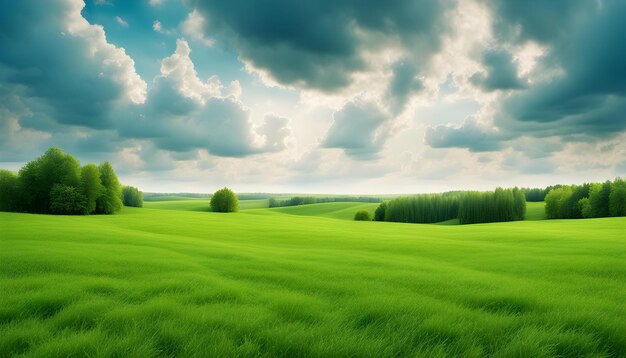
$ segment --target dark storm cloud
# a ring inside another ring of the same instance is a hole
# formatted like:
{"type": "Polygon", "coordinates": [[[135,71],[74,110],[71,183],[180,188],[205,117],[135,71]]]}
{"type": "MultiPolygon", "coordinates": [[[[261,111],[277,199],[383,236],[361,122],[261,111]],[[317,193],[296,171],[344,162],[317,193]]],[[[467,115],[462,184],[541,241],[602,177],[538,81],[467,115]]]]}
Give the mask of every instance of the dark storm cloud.
{"type": "Polygon", "coordinates": [[[501,149],[500,141],[503,139],[502,135],[489,130],[471,119],[469,119],[459,126],[448,126],[444,125],[427,128],[425,134],[425,142],[433,148],[466,148],[473,152],[495,151],[501,149]]]}
{"type": "Polygon", "coordinates": [[[452,0],[433,1],[429,0],[362,1],[352,0],[293,1],[289,0],[256,1],[238,0],[227,1],[215,0],[187,0],[190,7],[197,9],[206,19],[206,34],[219,38],[237,49],[243,59],[249,61],[257,68],[267,71],[274,79],[283,84],[313,88],[330,91],[344,87],[350,83],[352,72],[366,69],[366,64],[358,51],[368,43],[370,51],[381,38],[401,41],[407,48],[416,50],[423,57],[427,58],[429,54],[439,48],[440,39],[446,27],[443,14],[453,4],[452,0]]]}
{"type": "Polygon", "coordinates": [[[387,91],[387,99],[393,112],[395,113],[399,113],[403,111],[409,99],[411,94],[421,91],[423,89],[423,85],[420,79],[418,78],[419,70],[413,62],[406,60],[408,61],[399,61],[392,67],[392,78],[387,91]]]}
{"type": "Polygon", "coordinates": [[[519,78],[517,68],[513,61],[511,54],[507,51],[502,49],[488,49],[483,53],[482,62],[488,72],[485,73],[476,73],[470,78],[470,82],[487,92],[498,90],[507,90],[520,89],[525,87],[525,83],[519,78]]]}
{"type": "MultiPolygon", "coordinates": [[[[527,2],[487,1],[495,15],[494,29],[502,43],[519,44],[529,41],[535,41],[546,47],[546,53],[539,59],[538,72],[559,74],[537,81],[505,98],[498,106],[493,122],[502,135],[496,141],[507,141],[523,136],[542,138],[554,136],[564,141],[599,141],[616,136],[626,130],[626,35],[626,2],[617,0],[597,1],[533,1],[527,2]]],[[[467,137],[481,140],[481,136],[476,136],[476,129],[471,127],[465,128],[440,128],[430,133],[431,137],[437,133],[436,139],[430,141],[445,147],[447,142],[453,146],[464,140],[462,131],[467,130],[467,137]]],[[[472,149],[484,145],[466,140],[462,146],[472,149]]]]}
{"type": "Polygon", "coordinates": [[[68,34],[66,23],[75,6],[65,1],[3,1],[0,18],[0,81],[6,86],[12,86],[25,103],[59,123],[98,128],[111,127],[107,115],[112,105],[124,95],[124,86],[114,79],[103,66],[101,57],[90,54],[93,50],[87,40],[68,34]]]}
{"type": "Polygon", "coordinates": [[[499,0],[482,0],[488,5],[494,16],[493,27],[494,34],[502,41],[513,41],[523,42],[533,40],[542,43],[551,44],[563,38],[570,36],[569,30],[575,26],[580,16],[595,10],[598,2],[587,0],[531,0],[521,1],[499,0]]]}

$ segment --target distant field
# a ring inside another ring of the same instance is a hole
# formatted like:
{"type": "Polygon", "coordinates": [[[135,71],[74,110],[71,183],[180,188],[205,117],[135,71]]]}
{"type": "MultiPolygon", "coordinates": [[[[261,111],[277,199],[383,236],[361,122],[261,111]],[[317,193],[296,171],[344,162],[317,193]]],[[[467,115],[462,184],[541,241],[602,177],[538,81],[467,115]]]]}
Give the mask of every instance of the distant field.
{"type": "MultiPolygon", "coordinates": [[[[147,208],[169,210],[210,212],[210,199],[186,199],[160,201],[148,201],[144,202],[144,207],[147,208]]],[[[239,200],[239,206],[240,210],[256,209],[261,208],[268,208],[268,199],[259,199],[257,200],[239,200]]]]}
{"type": "Polygon", "coordinates": [[[362,222],[348,220],[360,203],[331,203],[318,206],[246,210],[232,214],[184,211],[162,204],[170,210],[125,208],[120,215],[72,217],[0,213],[0,356],[50,357],[81,356],[141,356],[332,356],[571,357],[575,356],[626,357],[626,218],[528,221],[471,225],[432,225],[362,222]]]}
{"type": "Polygon", "coordinates": [[[280,214],[286,214],[300,216],[314,216],[341,219],[353,220],[356,212],[362,210],[366,210],[373,216],[375,210],[379,204],[377,203],[363,203],[341,202],[337,202],[335,203],[330,203],[314,204],[274,208],[258,212],[261,213],[265,213],[270,212],[280,214]]]}
{"type": "Polygon", "coordinates": [[[525,220],[542,220],[546,219],[545,208],[545,203],[543,202],[527,202],[527,210],[525,220]]]}

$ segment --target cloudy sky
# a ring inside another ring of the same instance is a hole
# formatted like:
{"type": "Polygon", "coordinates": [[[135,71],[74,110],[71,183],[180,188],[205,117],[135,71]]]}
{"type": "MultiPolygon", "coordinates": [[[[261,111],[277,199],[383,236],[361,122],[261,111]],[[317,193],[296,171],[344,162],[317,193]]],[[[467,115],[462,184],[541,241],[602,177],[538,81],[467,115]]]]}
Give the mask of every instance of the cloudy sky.
{"type": "Polygon", "coordinates": [[[388,0],[268,0],[49,0],[20,0],[0,3],[0,167],[16,170],[51,146],[59,146],[85,163],[111,160],[122,182],[152,192],[211,192],[225,184],[240,192],[399,193],[492,188],[496,186],[533,186],[603,180],[626,174],[626,0],[388,0]]]}

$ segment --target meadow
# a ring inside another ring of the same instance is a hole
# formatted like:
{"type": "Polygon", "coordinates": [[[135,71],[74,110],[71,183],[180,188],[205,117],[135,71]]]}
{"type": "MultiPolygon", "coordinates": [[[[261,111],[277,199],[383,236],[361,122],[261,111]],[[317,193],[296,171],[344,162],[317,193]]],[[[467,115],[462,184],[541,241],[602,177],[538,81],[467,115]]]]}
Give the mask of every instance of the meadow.
{"type": "Polygon", "coordinates": [[[259,201],[243,203],[240,213],[226,214],[206,212],[208,200],[180,200],[146,203],[144,208],[125,208],[117,215],[71,217],[0,212],[0,356],[50,357],[81,356],[143,357],[148,356],[354,356],[573,357],[577,356],[626,357],[626,217],[576,220],[543,220],[543,203],[529,203],[527,221],[470,225],[437,225],[350,221],[356,210],[374,210],[377,204],[335,203],[268,209],[259,201]]]}

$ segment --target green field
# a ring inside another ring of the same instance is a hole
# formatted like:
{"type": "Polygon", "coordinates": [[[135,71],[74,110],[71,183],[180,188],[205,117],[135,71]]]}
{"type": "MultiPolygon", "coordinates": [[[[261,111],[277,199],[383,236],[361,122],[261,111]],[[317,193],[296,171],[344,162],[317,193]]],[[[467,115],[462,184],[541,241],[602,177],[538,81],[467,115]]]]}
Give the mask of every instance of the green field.
{"type": "MultiPolygon", "coordinates": [[[[208,204],[208,200],[146,203],[146,209],[124,208],[120,215],[72,217],[7,213],[0,213],[0,356],[18,355],[39,357],[92,356],[144,357],[149,356],[386,356],[523,357],[626,356],[626,218],[579,220],[543,220],[472,225],[427,225],[348,221],[358,209],[374,210],[376,204],[336,203],[284,208],[243,210],[235,215],[192,211],[208,204]]],[[[529,204],[529,217],[540,219],[542,204],[529,204]]]]}
{"type": "MultiPolygon", "coordinates": [[[[154,201],[144,201],[144,208],[158,209],[184,211],[192,211],[207,212],[211,211],[209,203],[210,203],[210,199],[197,199],[181,198],[176,200],[154,201]]],[[[259,199],[257,200],[243,200],[239,201],[239,206],[240,210],[244,210],[262,208],[268,208],[268,199],[259,199]]]]}

